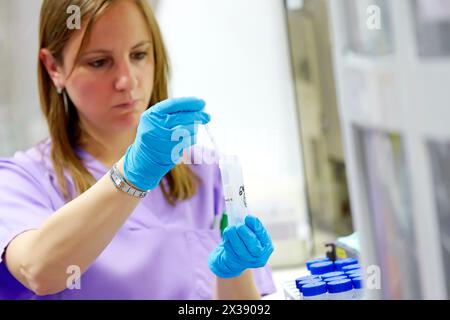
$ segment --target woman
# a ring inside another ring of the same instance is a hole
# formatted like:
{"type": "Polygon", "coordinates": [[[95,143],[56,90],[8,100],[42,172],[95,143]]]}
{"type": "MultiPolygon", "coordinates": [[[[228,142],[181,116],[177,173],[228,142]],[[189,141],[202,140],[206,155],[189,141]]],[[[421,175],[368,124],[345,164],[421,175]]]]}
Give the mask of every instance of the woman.
{"type": "Polygon", "coordinates": [[[217,223],[220,219],[223,207],[221,183],[217,165],[190,165],[178,163],[184,151],[196,142],[197,124],[206,124],[210,118],[204,111],[204,102],[196,98],[167,99],[167,59],[157,23],[145,0],[43,0],[40,21],[39,83],[41,106],[49,127],[50,138],[26,151],[17,153],[13,158],[0,160],[0,298],[29,299],[256,299],[275,290],[266,262],[273,250],[269,235],[256,217],[248,216],[243,224],[226,227],[221,240],[217,223]],[[68,28],[67,7],[77,5],[81,12],[81,29],[68,28]],[[181,144],[173,139],[173,135],[182,137],[181,144]]]}

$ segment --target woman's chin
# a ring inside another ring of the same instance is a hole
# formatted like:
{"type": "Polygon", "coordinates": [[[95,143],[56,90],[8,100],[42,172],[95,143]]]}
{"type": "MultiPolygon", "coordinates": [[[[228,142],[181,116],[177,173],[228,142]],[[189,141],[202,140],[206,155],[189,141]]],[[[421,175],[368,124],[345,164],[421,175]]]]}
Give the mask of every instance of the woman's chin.
{"type": "Polygon", "coordinates": [[[115,119],[116,125],[116,127],[120,129],[118,130],[128,129],[132,129],[137,128],[138,124],[139,124],[140,116],[138,113],[128,113],[120,116],[115,119]]]}

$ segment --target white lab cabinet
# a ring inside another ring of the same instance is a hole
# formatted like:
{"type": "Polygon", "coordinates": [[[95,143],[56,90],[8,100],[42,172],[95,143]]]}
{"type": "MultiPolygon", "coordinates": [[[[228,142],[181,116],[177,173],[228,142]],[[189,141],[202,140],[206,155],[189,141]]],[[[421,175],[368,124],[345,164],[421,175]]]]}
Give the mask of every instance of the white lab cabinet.
{"type": "Polygon", "coordinates": [[[364,268],[375,265],[380,268],[381,281],[379,289],[366,288],[366,296],[370,298],[397,299],[448,299],[450,295],[450,117],[450,89],[450,0],[397,0],[393,1],[369,0],[329,0],[332,23],[334,61],[341,123],[343,135],[354,226],[358,232],[361,245],[361,257],[364,268]],[[378,6],[381,19],[381,29],[369,29],[366,23],[371,11],[367,11],[368,6],[378,6]]]}

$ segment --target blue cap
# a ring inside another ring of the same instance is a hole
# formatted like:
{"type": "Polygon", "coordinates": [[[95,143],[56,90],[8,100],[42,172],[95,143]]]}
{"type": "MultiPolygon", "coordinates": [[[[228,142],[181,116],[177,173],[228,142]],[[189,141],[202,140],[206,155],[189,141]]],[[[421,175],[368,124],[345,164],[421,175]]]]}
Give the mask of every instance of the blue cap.
{"type": "Polygon", "coordinates": [[[347,277],[351,279],[355,278],[356,277],[362,277],[361,273],[357,272],[353,273],[347,274],[347,277]]]}
{"type": "Polygon", "coordinates": [[[328,291],[331,293],[337,293],[349,291],[353,289],[353,287],[352,280],[348,279],[341,279],[343,280],[332,281],[327,283],[328,291]]]}
{"type": "Polygon", "coordinates": [[[349,265],[342,267],[342,271],[347,272],[347,271],[361,269],[361,266],[358,264],[351,264],[353,265],[349,265]]]}
{"type": "Polygon", "coordinates": [[[325,262],[330,260],[329,259],[328,257],[323,257],[325,258],[318,258],[307,261],[306,264],[307,269],[310,270],[310,266],[315,263],[321,262],[325,262]]]}
{"type": "Polygon", "coordinates": [[[313,275],[321,275],[329,272],[333,272],[334,271],[334,267],[333,262],[319,262],[310,265],[310,270],[313,275]]]}
{"type": "Polygon", "coordinates": [[[344,272],[338,271],[333,271],[335,272],[331,272],[323,274],[321,276],[322,279],[331,278],[331,277],[344,276],[345,274],[344,272]]]}
{"type": "Polygon", "coordinates": [[[303,276],[295,279],[296,282],[299,281],[310,279],[317,278],[322,278],[318,275],[305,275],[307,276],[303,276]]]}
{"type": "Polygon", "coordinates": [[[361,273],[361,269],[360,268],[358,269],[353,269],[343,272],[348,275],[357,273],[361,273]]]}
{"type": "Polygon", "coordinates": [[[344,275],[340,276],[338,276],[324,279],[323,281],[327,283],[329,282],[345,279],[349,279],[344,275]]]}
{"type": "Polygon", "coordinates": [[[323,282],[319,279],[307,279],[309,280],[304,280],[298,283],[297,288],[301,293],[302,291],[302,287],[305,285],[314,284],[312,283],[323,282]]]}
{"type": "Polygon", "coordinates": [[[327,292],[327,286],[325,282],[315,282],[313,283],[307,284],[302,287],[302,292],[304,297],[316,296],[319,295],[323,294],[327,292]]]}
{"type": "Polygon", "coordinates": [[[353,286],[355,289],[359,289],[363,288],[363,278],[361,277],[356,277],[352,279],[353,286]]]}
{"type": "Polygon", "coordinates": [[[301,289],[303,285],[317,282],[321,282],[321,279],[319,278],[312,278],[308,279],[305,279],[300,281],[296,281],[296,286],[301,292],[301,289]]]}
{"type": "Polygon", "coordinates": [[[334,262],[336,270],[340,270],[339,271],[345,266],[358,263],[358,261],[356,259],[352,258],[346,258],[344,259],[339,259],[334,262]]]}

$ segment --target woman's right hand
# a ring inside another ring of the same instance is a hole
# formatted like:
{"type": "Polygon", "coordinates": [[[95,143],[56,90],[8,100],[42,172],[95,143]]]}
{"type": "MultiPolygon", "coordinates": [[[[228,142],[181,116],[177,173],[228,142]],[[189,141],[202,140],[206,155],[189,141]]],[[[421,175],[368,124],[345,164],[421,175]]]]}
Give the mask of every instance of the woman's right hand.
{"type": "Polygon", "coordinates": [[[197,124],[207,124],[210,120],[210,116],[204,112],[205,102],[195,97],[185,97],[164,100],[151,107],[142,114],[134,143],[128,148],[124,158],[124,170],[125,178],[135,186],[142,190],[149,190],[155,188],[166,173],[174,167],[182,155],[184,149],[191,146],[196,143],[196,136],[198,128],[197,124]]]}

